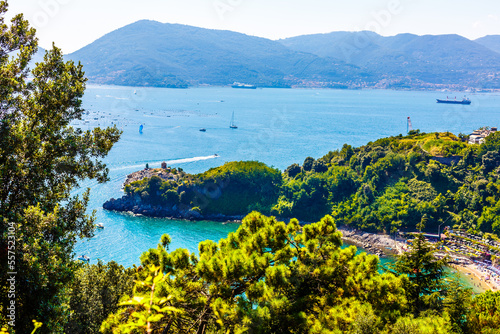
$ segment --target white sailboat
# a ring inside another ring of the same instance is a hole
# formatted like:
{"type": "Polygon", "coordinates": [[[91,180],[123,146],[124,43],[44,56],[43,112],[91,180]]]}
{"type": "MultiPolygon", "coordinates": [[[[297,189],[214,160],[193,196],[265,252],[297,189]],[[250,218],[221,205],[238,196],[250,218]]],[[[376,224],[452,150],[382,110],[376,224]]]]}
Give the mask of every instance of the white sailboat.
{"type": "Polygon", "coordinates": [[[234,112],[233,110],[231,122],[229,127],[233,129],[237,129],[238,127],[235,125],[234,120],[234,112]]]}

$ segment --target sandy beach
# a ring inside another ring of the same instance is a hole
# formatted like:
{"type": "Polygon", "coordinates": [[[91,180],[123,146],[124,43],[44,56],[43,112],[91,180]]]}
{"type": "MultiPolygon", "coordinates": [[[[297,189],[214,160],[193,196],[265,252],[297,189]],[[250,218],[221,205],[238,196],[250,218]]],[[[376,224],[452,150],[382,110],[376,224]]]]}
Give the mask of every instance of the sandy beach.
{"type": "Polygon", "coordinates": [[[473,286],[477,287],[480,292],[484,292],[485,291],[490,290],[494,292],[500,290],[500,284],[492,280],[484,280],[489,275],[479,270],[479,269],[476,265],[472,264],[464,266],[454,265],[449,265],[454,269],[470,277],[473,286]]]}
{"type": "MultiPolygon", "coordinates": [[[[386,254],[400,254],[406,246],[403,240],[395,240],[386,235],[369,233],[355,230],[341,226],[339,229],[342,233],[344,242],[355,245],[362,248],[371,253],[379,255],[386,254]]],[[[464,280],[468,281],[468,285],[470,285],[475,293],[481,293],[489,290],[494,291],[500,291],[500,277],[492,275],[478,265],[474,264],[469,259],[463,258],[461,262],[449,263],[449,267],[459,272],[464,280]],[[486,280],[487,276],[491,278],[486,280]],[[465,264],[469,262],[471,264],[465,264]]],[[[448,252],[436,254],[442,256],[450,256],[448,252]]],[[[452,256],[456,258],[457,254],[452,256]]]]}

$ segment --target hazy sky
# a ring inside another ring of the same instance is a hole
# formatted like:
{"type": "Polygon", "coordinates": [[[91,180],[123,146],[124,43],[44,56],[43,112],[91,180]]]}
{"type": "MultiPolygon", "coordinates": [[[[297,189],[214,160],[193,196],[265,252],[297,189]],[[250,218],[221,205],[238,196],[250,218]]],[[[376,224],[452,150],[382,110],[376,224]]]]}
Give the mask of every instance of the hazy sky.
{"type": "Polygon", "coordinates": [[[171,23],[179,23],[208,28],[232,30],[252,35],[275,39],[306,34],[345,31],[371,30],[385,36],[401,33],[428,34],[442,34],[455,33],[471,39],[493,34],[500,34],[500,0],[494,0],[303,0],[9,0],[9,17],[15,13],[22,12],[36,28],[41,46],[47,48],[53,41],[67,53],[74,51],[92,42],[108,32],[141,19],[148,19],[171,23]]]}

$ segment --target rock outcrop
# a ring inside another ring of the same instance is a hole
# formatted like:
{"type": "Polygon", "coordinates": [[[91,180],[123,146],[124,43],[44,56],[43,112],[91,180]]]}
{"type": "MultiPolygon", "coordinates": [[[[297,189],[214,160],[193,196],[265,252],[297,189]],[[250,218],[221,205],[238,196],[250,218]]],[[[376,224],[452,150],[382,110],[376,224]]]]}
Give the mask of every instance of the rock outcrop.
{"type": "Polygon", "coordinates": [[[116,199],[113,198],[107,201],[103,204],[103,208],[110,211],[127,212],[138,215],[142,215],[150,217],[200,221],[201,220],[220,221],[224,222],[229,221],[240,221],[244,217],[241,215],[229,216],[221,214],[202,214],[188,206],[180,204],[172,206],[153,205],[144,203],[139,196],[134,196],[124,195],[123,197],[116,199]]]}
{"type": "Polygon", "coordinates": [[[387,235],[381,234],[375,234],[339,227],[339,229],[342,233],[344,240],[349,243],[360,247],[371,253],[381,256],[385,255],[398,254],[404,243],[400,239],[396,241],[387,235]]]}
{"type": "MultiPolygon", "coordinates": [[[[142,199],[140,194],[129,193],[117,199],[112,198],[103,204],[103,208],[106,210],[122,212],[129,212],[133,214],[161,218],[165,218],[189,220],[232,221],[239,221],[243,219],[243,215],[207,214],[202,214],[199,208],[194,208],[188,205],[178,203],[174,205],[166,203],[155,205],[142,199]]],[[[178,183],[182,178],[182,171],[165,167],[167,163],[163,163],[161,168],[152,169],[148,168],[129,174],[122,187],[124,187],[136,181],[157,176],[164,180],[178,183]]],[[[183,185],[177,185],[177,193],[180,194],[185,191],[193,191],[205,196],[206,189],[200,189],[196,188],[190,189],[183,185]]]]}

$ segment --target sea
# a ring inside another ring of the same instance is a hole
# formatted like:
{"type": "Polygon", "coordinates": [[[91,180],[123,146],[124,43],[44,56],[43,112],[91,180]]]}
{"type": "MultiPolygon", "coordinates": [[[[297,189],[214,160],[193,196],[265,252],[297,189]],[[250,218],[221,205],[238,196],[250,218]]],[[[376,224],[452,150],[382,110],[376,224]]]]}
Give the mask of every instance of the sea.
{"type": "Polygon", "coordinates": [[[465,93],[446,91],[342,90],[326,89],[235,89],[227,87],[206,87],[178,89],[110,86],[88,86],[83,99],[83,106],[86,111],[82,120],[75,121],[72,125],[86,130],[98,127],[116,126],[123,131],[120,141],[114,146],[104,161],[109,169],[109,182],[103,184],[84,180],[74,194],[78,195],[90,187],[89,214],[95,211],[96,223],[103,223],[104,229],[96,230],[94,238],[78,241],[75,257],[82,254],[89,256],[93,264],[99,259],[106,262],[113,260],[125,266],[138,265],[141,253],[157,246],[162,234],[170,234],[172,241],[169,249],[184,248],[196,253],[198,242],[209,239],[217,241],[239,228],[237,223],[193,222],[151,218],[102,210],[102,205],[106,200],[123,196],[122,185],[127,175],[146,167],[159,167],[162,162],[190,173],[199,173],[231,161],[246,160],[257,160],[282,170],[294,163],[301,164],[307,156],[319,158],[332,150],[340,149],[344,143],[354,146],[360,146],[379,138],[404,134],[410,129],[418,129],[422,132],[445,131],[468,134],[477,128],[485,126],[500,127],[500,93],[468,93],[472,105],[436,104],[436,98],[462,99],[465,93]],[[233,114],[237,129],[228,128],[233,114]]]}

